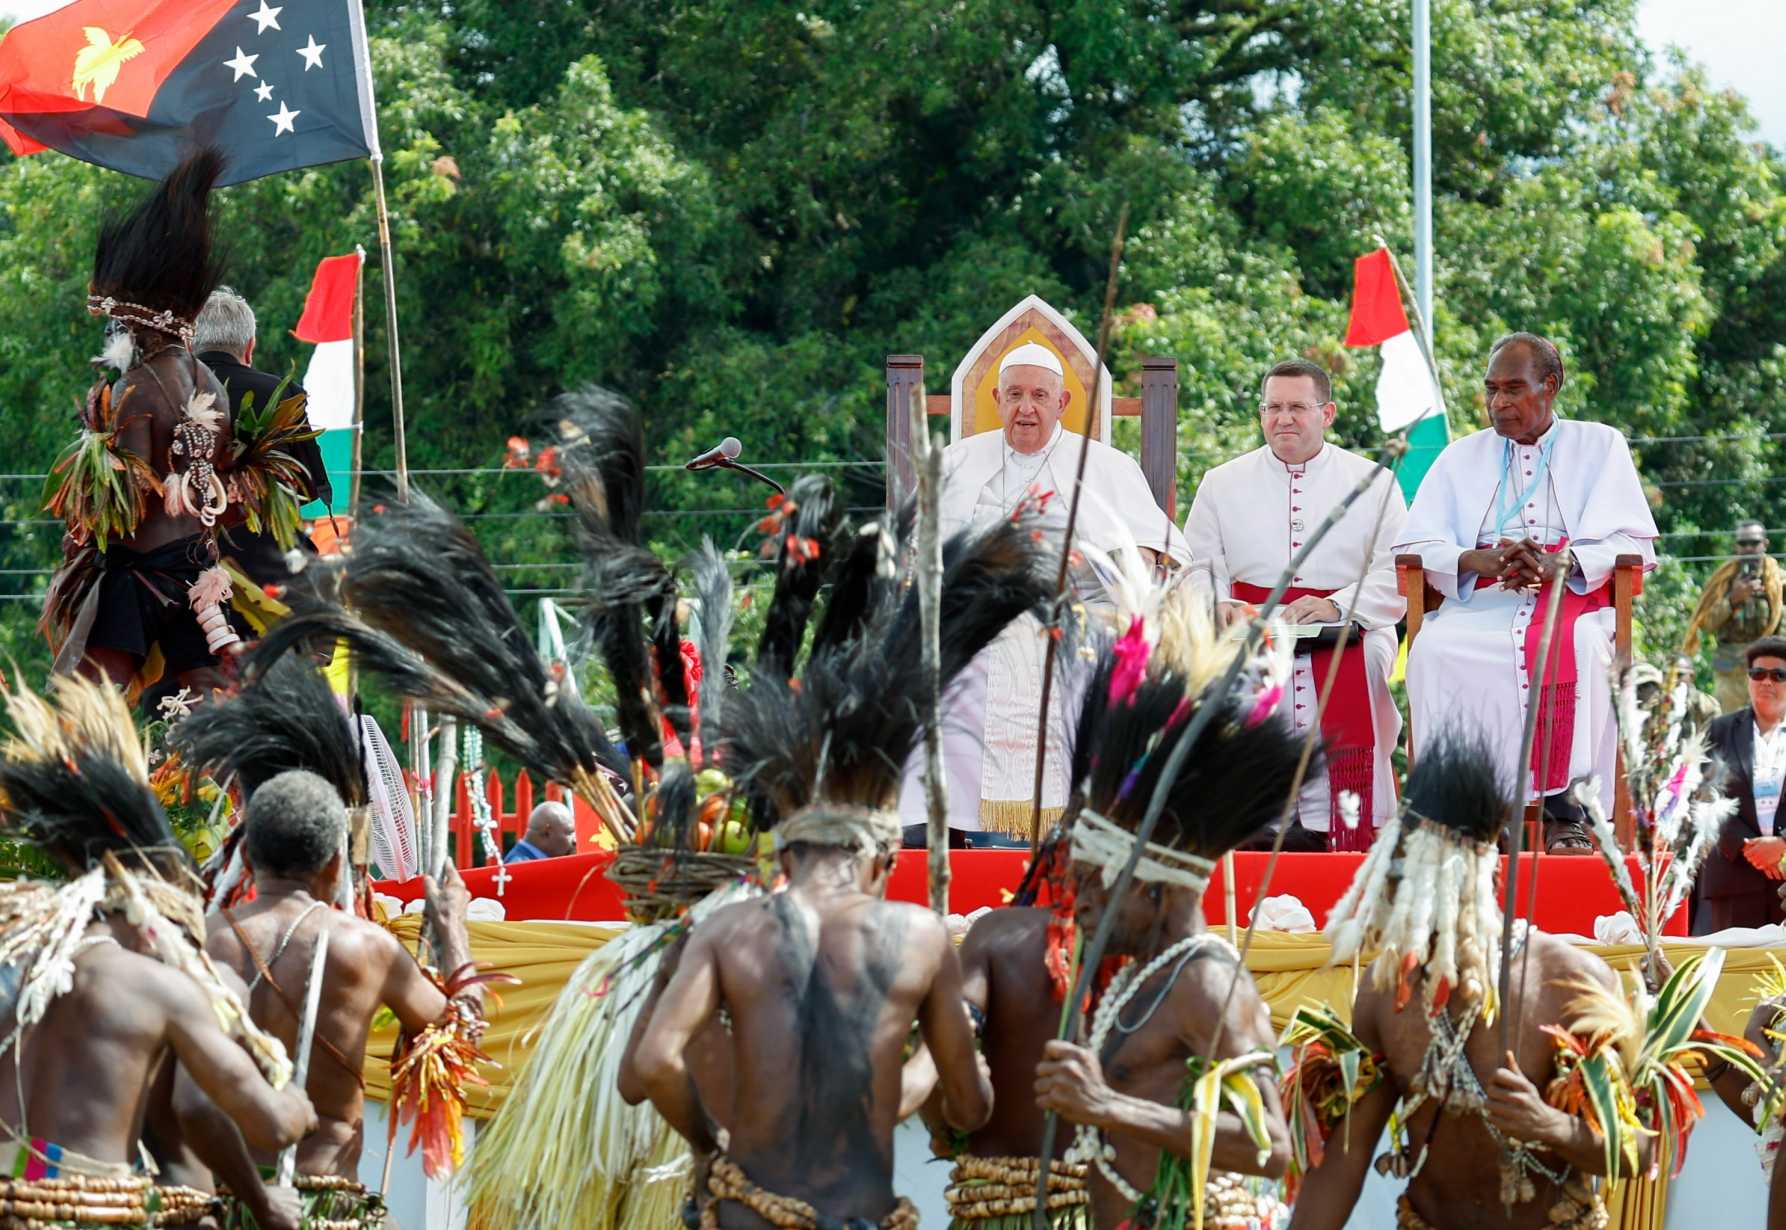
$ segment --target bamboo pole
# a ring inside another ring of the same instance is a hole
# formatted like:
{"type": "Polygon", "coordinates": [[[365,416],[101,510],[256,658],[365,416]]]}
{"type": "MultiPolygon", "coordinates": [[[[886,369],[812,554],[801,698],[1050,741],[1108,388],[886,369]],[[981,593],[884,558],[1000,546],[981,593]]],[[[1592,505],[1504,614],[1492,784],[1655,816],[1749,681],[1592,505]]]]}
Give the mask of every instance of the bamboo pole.
{"type": "Polygon", "coordinates": [[[914,386],[910,409],[913,420],[911,443],[914,457],[918,503],[918,554],[915,571],[920,616],[921,686],[924,728],[924,784],[927,812],[926,836],[930,907],[941,917],[947,918],[950,886],[949,833],[940,726],[940,594],[942,575],[940,523],[941,451],[931,439],[926,422],[926,407],[921,390],[914,386]]]}
{"type": "Polygon", "coordinates": [[[1037,749],[1032,791],[1031,858],[1039,852],[1041,837],[1041,816],[1055,664],[1067,594],[1072,552],[1093,425],[1100,405],[1115,295],[1126,234],[1129,207],[1126,199],[1120,208],[1111,250],[1098,339],[1096,364],[1087,407],[1086,429],[1082,435],[1070,505],[1062,542],[1055,597],[1047,621],[1038,728],[1037,749]]]}
{"type": "MultiPolygon", "coordinates": [[[[1110,901],[1120,901],[1133,882],[1136,866],[1162,815],[1167,797],[1191,750],[1227,699],[1249,655],[1256,649],[1263,634],[1264,621],[1269,619],[1301,565],[1356,501],[1384,473],[1390,470],[1389,460],[1405,453],[1405,440],[1392,440],[1385,450],[1385,457],[1319,524],[1284,569],[1260,609],[1241,652],[1237,653],[1222,675],[1205,690],[1205,698],[1172,742],[1125,862],[1107,893],[1110,901]]],[[[1047,1183],[1059,1127],[1059,1113],[1051,1111],[1044,1118],[1036,1186],[1037,1203],[1032,1222],[1036,1230],[1047,1230],[1047,1183]]],[[[1078,979],[1069,992],[1069,1003],[1075,1007],[1084,1000],[1088,972],[1097,970],[1110,939],[1117,911],[1106,910],[1086,948],[1078,979]]],[[[1244,962],[1236,964],[1235,983],[1244,969],[1244,962]]],[[[1277,846],[1281,850],[1281,829],[1277,846]]]]}
{"type": "Polygon", "coordinates": [[[458,726],[456,718],[446,717],[440,722],[440,737],[441,749],[435,772],[432,825],[433,831],[430,843],[432,862],[427,871],[439,883],[450,860],[450,821],[455,800],[458,762],[457,741],[458,726]]]}
{"type": "MultiPolygon", "coordinates": [[[[1509,1001],[1510,992],[1512,931],[1517,902],[1518,858],[1523,847],[1525,800],[1532,772],[1532,756],[1541,697],[1534,694],[1527,703],[1521,750],[1514,782],[1514,804],[1510,815],[1509,860],[1505,882],[1505,898],[1500,948],[1499,995],[1499,1055],[1508,1053],[1512,1011],[1509,1001]]],[[[1537,678],[1540,688],[1548,670],[1556,622],[1559,614],[1564,578],[1559,572],[1554,577],[1539,644],[1537,678]]]]}

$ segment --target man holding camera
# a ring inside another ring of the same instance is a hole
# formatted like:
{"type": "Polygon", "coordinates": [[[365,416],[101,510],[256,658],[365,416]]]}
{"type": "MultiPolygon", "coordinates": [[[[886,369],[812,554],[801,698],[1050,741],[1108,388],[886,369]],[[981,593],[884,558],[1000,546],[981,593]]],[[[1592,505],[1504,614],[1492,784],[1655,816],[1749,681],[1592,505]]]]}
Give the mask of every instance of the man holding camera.
{"type": "Polygon", "coordinates": [[[1748,681],[1743,649],[1758,639],[1775,635],[1781,625],[1783,573],[1777,561],[1767,554],[1768,540],[1761,522],[1747,519],[1736,526],[1735,557],[1720,567],[1710,578],[1688,627],[1682,653],[1691,657],[1702,631],[1710,635],[1714,643],[1713,665],[1717,698],[1722,713],[1732,713],[1749,704],[1748,681]]]}

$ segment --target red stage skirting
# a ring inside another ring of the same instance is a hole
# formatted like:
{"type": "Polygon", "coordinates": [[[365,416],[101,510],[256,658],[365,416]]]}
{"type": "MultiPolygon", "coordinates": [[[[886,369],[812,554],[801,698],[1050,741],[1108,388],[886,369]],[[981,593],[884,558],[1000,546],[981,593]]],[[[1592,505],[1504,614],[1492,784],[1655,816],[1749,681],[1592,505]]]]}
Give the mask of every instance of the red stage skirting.
{"type": "MultiPolygon", "coordinates": [[[[602,874],[613,855],[600,852],[512,865],[502,901],[509,921],[548,920],[616,921],[623,918],[620,893],[602,874]]],[[[1531,860],[1538,860],[1538,921],[1544,931],[1592,936],[1595,917],[1622,909],[1608,873],[1599,857],[1523,855],[1518,893],[1520,915],[1526,915],[1531,860]]],[[[1364,855],[1360,853],[1283,854],[1273,875],[1270,895],[1294,894],[1321,923],[1347,887],[1364,855]]],[[[952,855],[951,910],[960,913],[1006,904],[1028,859],[1026,850],[955,851],[952,855]]],[[[927,898],[926,854],[922,851],[904,851],[893,877],[889,897],[923,903],[927,898]]],[[[1244,924],[1263,879],[1268,855],[1261,853],[1236,854],[1238,914],[1244,924]]],[[[473,896],[496,896],[495,867],[479,867],[462,872],[473,896]]],[[[1209,922],[1225,923],[1223,882],[1219,871],[1204,897],[1209,922]]],[[[404,884],[380,883],[377,889],[407,901],[420,895],[420,880],[404,884]]],[[[1671,919],[1664,933],[1685,936],[1688,930],[1684,908],[1671,919]]],[[[1634,860],[1629,860],[1632,878],[1641,893],[1642,879],[1634,860]]]]}

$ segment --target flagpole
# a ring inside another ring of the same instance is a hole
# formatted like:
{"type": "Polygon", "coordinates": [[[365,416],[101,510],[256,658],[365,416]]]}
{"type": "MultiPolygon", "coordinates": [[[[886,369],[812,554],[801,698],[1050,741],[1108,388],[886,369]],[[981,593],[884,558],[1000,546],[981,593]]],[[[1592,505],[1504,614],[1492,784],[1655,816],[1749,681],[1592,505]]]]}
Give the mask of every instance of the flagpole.
{"type": "Polygon", "coordinates": [[[371,158],[381,257],[383,263],[392,393],[396,495],[401,502],[408,499],[408,474],[398,321],[393,248],[382,166],[382,152],[375,152],[371,158]]]}
{"type": "Polygon", "coordinates": [[[1418,315],[1427,322],[1433,321],[1433,239],[1430,45],[1430,0],[1412,0],[1413,26],[1413,166],[1415,221],[1416,302],[1418,315]]]}
{"type": "Polygon", "coordinates": [[[354,357],[353,369],[354,411],[352,423],[352,457],[350,479],[349,517],[357,517],[360,500],[363,468],[364,408],[364,317],[363,294],[365,252],[363,246],[356,244],[356,255],[360,258],[356,273],[353,307],[353,335],[354,357]]]}
{"type": "MultiPolygon", "coordinates": [[[[388,206],[382,169],[383,155],[377,129],[377,109],[373,86],[369,37],[366,32],[363,3],[354,0],[349,10],[361,56],[357,66],[373,182],[386,305],[393,420],[395,485],[398,501],[409,500],[409,484],[394,257],[388,206]]],[[[414,814],[419,818],[429,815],[421,806],[429,797],[430,777],[427,709],[413,702],[406,702],[410,740],[409,752],[410,788],[414,814]]],[[[426,948],[428,928],[425,921],[418,934],[418,955],[426,948]]],[[[432,826],[420,825],[421,832],[430,832],[432,826]]]]}

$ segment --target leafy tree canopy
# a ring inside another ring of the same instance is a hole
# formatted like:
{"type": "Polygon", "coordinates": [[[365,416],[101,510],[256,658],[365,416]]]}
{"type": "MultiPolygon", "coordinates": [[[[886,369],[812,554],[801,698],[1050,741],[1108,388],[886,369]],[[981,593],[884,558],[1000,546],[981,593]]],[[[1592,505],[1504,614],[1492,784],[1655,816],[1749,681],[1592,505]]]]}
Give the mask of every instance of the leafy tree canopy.
{"type": "MultiPolygon", "coordinates": [[[[1276,357],[1312,354],[1335,368],[1345,441],[1371,445],[1375,357],[1342,349],[1352,259],[1382,239],[1405,257],[1411,248],[1409,31],[1406,0],[817,0],[798,7],[715,0],[565,4],[550,0],[408,0],[370,13],[398,267],[410,465],[426,471],[489,467],[551,393],[593,379],[624,389],[648,407],[654,461],[676,461],[730,431],[765,461],[874,459],[882,433],[881,358],[897,350],[930,355],[933,387],[994,314],[1034,290],[1093,329],[1118,203],[1133,211],[1112,369],[1130,381],[1144,353],[1182,361],[1181,502],[1204,468],[1252,445],[1257,374],[1276,357]]],[[[1481,422],[1480,374],[1487,343],[1511,327],[1552,334],[1571,362],[1563,408],[1628,431],[1675,555],[1714,554],[1737,515],[1771,516],[1786,348],[1786,201],[1779,153],[1758,144],[1743,100],[1711,90],[1694,66],[1641,49],[1631,0],[1435,0],[1434,49],[1438,353],[1457,429],[1481,422]]],[[[0,395],[18,473],[44,471],[67,436],[99,332],[81,311],[97,217],[141,186],[53,154],[0,163],[0,395]]],[[[221,194],[234,283],[261,314],[261,360],[279,368],[304,358],[289,335],[316,259],[377,240],[367,168],[350,163],[259,181],[221,194]]],[[[521,477],[440,475],[422,480],[465,511],[524,592],[564,583],[556,522],[529,516],[539,491],[521,477]]],[[[729,546],[751,515],[676,515],[677,510],[752,507],[757,497],[713,475],[660,481],[655,529],[668,549],[710,533],[729,546]]],[[[5,481],[0,556],[11,594],[40,590],[57,544],[30,483],[5,481]]],[[[367,460],[372,469],[392,463],[381,273],[368,265],[367,460]]],[[[1693,589],[1653,585],[1645,629],[1652,652],[1672,643],[1693,589]]],[[[37,662],[32,601],[0,603],[0,650],[37,662]]],[[[850,481],[855,503],[878,501],[874,470],[850,481]]]]}

